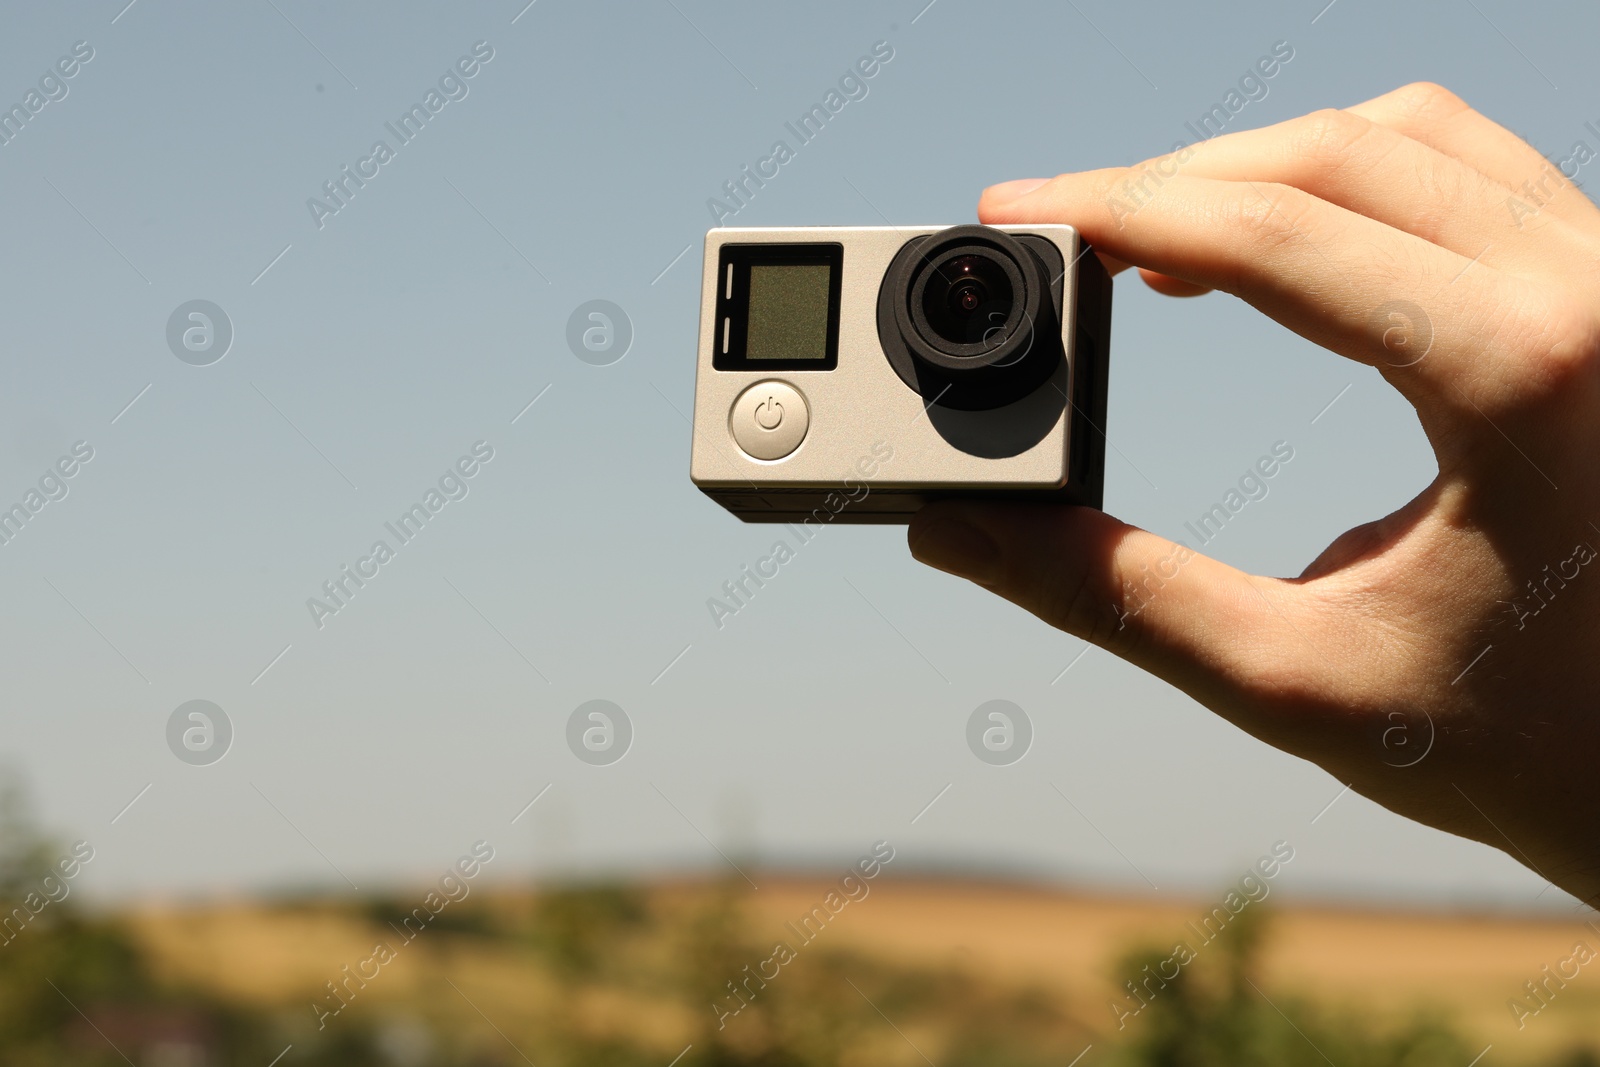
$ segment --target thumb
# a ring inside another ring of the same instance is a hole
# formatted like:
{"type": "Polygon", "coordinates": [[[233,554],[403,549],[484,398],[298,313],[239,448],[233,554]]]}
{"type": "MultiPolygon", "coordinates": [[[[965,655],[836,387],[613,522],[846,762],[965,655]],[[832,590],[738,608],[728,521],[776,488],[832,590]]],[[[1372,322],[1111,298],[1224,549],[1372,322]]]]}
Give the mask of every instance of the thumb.
{"type": "Polygon", "coordinates": [[[1285,646],[1302,640],[1292,619],[1298,588],[1280,580],[1253,577],[1174,542],[1123,523],[1095,509],[1060,505],[947,501],[926,506],[914,518],[907,533],[912,555],[923,563],[966,578],[1015,603],[1054,626],[1104,648],[1175,685],[1211,706],[1237,698],[1246,689],[1272,688],[1271,676],[1305,655],[1285,646]]]}

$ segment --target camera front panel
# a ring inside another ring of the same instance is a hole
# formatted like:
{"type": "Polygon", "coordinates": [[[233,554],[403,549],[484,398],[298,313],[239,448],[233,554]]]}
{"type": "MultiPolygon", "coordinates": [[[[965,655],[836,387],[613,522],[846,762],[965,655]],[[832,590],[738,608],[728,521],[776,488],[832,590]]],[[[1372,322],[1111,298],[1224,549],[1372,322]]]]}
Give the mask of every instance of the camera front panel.
{"type": "Polygon", "coordinates": [[[822,509],[832,522],[903,522],[929,499],[948,495],[1073,496],[1074,337],[1078,330],[1078,234],[1068,226],[1004,227],[1007,236],[1042,246],[1044,313],[1036,305],[1026,313],[1043,324],[1024,348],[1009,334],[1008,349],[994,346],[995,375],[1020,358],[1033,360],[1027,394],[989,407],[952,406],[951,384],[940,375],[937,348],[982,352],[986,329],[997,338],[1021,314],[992,290],[1014,286],[958,242],[918,275],[918,324],[937,350],[914,369],[900,352],[893,361],[883,341],[889,286],[903,286],[908,250],[938,234],[972,231],[981,242],[987,227],[714,228],[706,240],[691,466],[693,482],[746,521],[800,521],[822,509]]]}

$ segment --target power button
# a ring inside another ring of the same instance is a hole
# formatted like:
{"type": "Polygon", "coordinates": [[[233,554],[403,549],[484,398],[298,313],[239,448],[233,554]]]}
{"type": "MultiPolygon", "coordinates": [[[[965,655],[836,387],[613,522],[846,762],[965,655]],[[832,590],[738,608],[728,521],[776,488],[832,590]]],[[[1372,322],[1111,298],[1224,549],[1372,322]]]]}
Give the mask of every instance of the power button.
{"type": "Polygon", "coordinates": [[[809,424],[809,412],[803,396],[792,386],[781,381],[769,380],[753,385],[742,392],[731,407],[729,422],[731,433],[741,449],[755,459],[771,461],[784,458],[793,452],[805,438],[809,424]]]}

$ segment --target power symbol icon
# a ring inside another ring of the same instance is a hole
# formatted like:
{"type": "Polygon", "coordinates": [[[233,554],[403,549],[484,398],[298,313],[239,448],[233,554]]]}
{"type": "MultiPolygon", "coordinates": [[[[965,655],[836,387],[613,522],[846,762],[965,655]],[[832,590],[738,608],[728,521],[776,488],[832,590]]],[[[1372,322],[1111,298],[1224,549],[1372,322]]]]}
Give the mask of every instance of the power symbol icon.
{"type": "Polygon", "coordinates": [[[781,460],[795,452],[807,435],[810,419],[807,401],[795,387],[783,381],[769,380],[754,383],[739,393],[729,412],[728,429],[739,448],[752,459],[767,462],[781,460]]]}
{"type": "Polygon", "coordinates": [[[784,412],[782,404],[776,401],[769,395],[764,402],[756,407],[754,417],[757,424],[763,429],[770,431],[778,429],[783,420],[784,412]]]}

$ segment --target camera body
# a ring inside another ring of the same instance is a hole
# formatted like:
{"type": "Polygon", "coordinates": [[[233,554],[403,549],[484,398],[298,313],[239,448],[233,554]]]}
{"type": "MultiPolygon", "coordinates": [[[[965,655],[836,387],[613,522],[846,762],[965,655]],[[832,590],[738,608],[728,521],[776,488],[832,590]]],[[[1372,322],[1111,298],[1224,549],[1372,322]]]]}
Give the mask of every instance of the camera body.
{"type": "Polygon", "coordinates": [[[1102,506],[1111,283],[1104,268],[1071,226],[963,227],[716,228],[706,238],[691,460],[691,479],[702,491],[746,522],[904,523],[928,501],[952,496],[1044,500],[1102,506]]]}

